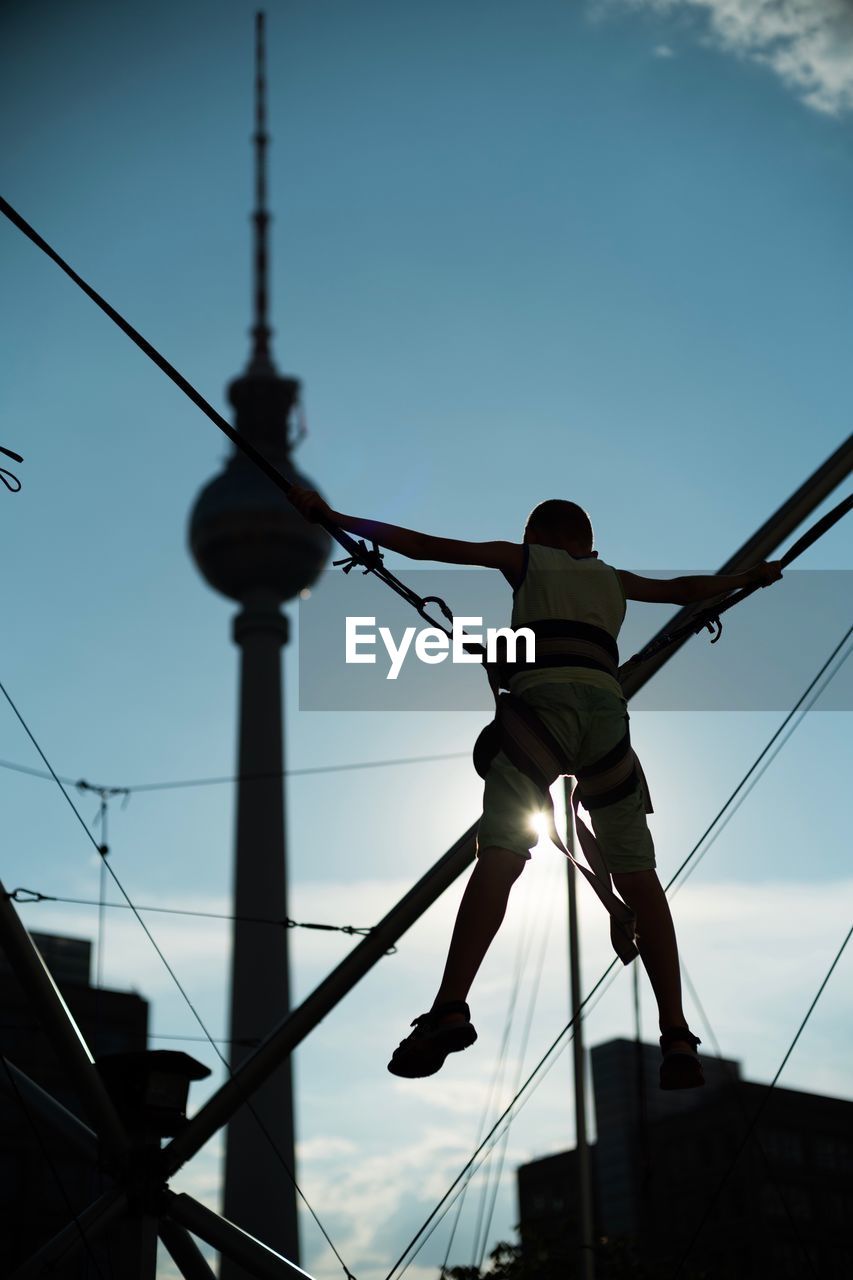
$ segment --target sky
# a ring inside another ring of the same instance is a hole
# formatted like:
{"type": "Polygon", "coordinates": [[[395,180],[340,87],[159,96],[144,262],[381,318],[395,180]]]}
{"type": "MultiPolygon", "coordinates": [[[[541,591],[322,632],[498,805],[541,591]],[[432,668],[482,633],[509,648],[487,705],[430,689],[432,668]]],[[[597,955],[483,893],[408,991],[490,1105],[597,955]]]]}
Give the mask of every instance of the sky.
{"type": "MultiPolygon", "coordinates": [[[[519,538],[527,511],[544,497],[571,496],[591,512],[602,558],[634,571],[715,570],[849,434],[853,176],[853,18],[846,0],[530,0],[418,0],[272,4],[268,11],[274,347],[280,369],[303,379],[308,431],[296,461],[338,508],[460,538],[519,538]]],[[[228,446],[208,420],[11,224],[2,223],[0,443],[23,454],[21,494],[0,493],[6,614],[0,678],[61,774],[114,786],[231,774],[235,758],[236,656],[228,634],[233,606],[202,583],[186,548],[186,523],[196,492],[221,468],[228,446]]],[[[70,5],[7,0],[0,12],[0,144],[5,198],[220,410],[248,355],[253,5],[224,0],[70,5]]],[[[296,1053],[300,1182],[358,1280],[380,1280],[472,1152],[515,985],[519,991],[503,1094],[516,1076],[529,1009],[528,1069],[568,1020],[563,867],[555,849],[540,845],[471,997],[481,1041],[431,1082],[392,1081],[384,1064],[412,1018],[430,1004],[461,885],[453,887],[296,1053]]],[[[678,896],[674,910],[686,968],[711,1028],[688,1000],[698,1034],[758,1081],[770,1080],[849,925],[851,877],[843,797],[829,784],[849,737],[849,712],[830,709],[831,689],[799,726],[678,896]]],[[[477,817],[481,785],[466,758],[294,777],[288,784],[290,911],[297,920],[373,924],[477,817]]],[[[135,902],[228,913],[234,846],[231,786],[139,793],[110,809],[110,862],[135,902]]],[[[667,880],[789,709],[634,712],[631,729],[652,787],[658,867],[667,880]]],[[[293,770],[467,751],[485,717],[478,711],[300,711],[298,627],[286,657],[287,760],[293,770]]],[[[6,837],[2,880],[57,896],[97,898],[99,861],[57,789],[37,778],[0,767],[6,837]]],[[[184,1048],[223,1075],[208,1044],[164,1038],[201,1034],[135,921],[111,911],[102,941],[105,983],[149,998],[154,1047],[184,1048]]],[[[851,1097],[851,955],[845,955],[782,1076],[784,1086],[851,1097]]],[[[513,1123],[489,1241],[512,1236],[516,1165],[574,1143],[570,1064],[565,1053],[513,1123]]],[[[227,924],[149,915],[148,923],[214,1037],[226,1035],[227,924]]],[[[345,935],[291,931],[295,999],[302,998],[353,945],[345,935]]],[[[634,1032],[630,981],[623,974],[585,1021],[588,1045],[634,1032]]],[[[95,939],[96,910],[48,902],[20,909],[27,927],[95,939]]],[[[583,980],[589,987],[610,960],[600,907],[581,893],[583,980]]],[[[221,1146],[216,1139],[173,1182],[217,1205],[221,1146]]],[[[798,562],[806,571],[850,571],[850,530],[840,525],[798,562]]],[[[0,714],[0,760],[37,769],[41,763],[9,708],[0,714]]],[[[324,1280],[341,1270],[308,1219],[303,1221],[303,1267],[324,1280]]],[[[450,1262],[470,1262],[482,1178],[467,1197],[450,1262]]],[[[449,1216],[408,1271],[434,1277],[446,1250],[449,1216]]],[[[771,664],[748,627],[732,623],[724,640],[771,664]]],[[[827,656],[842,637],[820,615],[815,648],[827,656]]],[[[642,1033],[656,1036],[654,1010],[643,980],[642,1033]]],[[[90,824],[98,803],[73,793],[90,824]]],[[[449,602],[465,613],[462,574],[449,602]]]]}

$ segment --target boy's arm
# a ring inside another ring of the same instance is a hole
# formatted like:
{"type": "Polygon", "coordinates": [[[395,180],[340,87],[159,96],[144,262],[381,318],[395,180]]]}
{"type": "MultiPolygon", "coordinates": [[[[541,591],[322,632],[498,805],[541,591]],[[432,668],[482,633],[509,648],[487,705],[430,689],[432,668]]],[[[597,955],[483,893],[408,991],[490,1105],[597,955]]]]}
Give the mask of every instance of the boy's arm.
{"type": "Polygon", "coordinates": [[[683,605],[712,599],[731,592],[756,585],[768,586],[782,577],[781,563],[777,561],[763,562],[740,574],[708,575],[689,575],[666,580],[648,578],[622,570],[616,570],[627,599],[648,602],[679,604],[683,605]]]}
{"type": "Polygon", "coordinates": [[[521,576],[523,567],[523,545],[504,541],[472,542],[437,537],[394,525],[347,515],[333,510],[316,492],[294,485],[289,494],[291,501],[305,518],[312,521],[326,520],[354,535],[377,543],[381,546],[416,560],[429,560],[452,564],[473,565],[497,569],[515,586],[521,576]]]}

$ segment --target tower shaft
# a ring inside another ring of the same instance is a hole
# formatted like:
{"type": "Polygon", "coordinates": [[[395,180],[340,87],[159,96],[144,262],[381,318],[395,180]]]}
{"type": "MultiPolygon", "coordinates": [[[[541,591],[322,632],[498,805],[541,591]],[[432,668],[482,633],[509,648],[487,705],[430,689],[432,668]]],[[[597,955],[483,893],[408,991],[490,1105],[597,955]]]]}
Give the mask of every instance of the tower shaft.
{"type": "MultiPolygon", "coordinates": [[[[234,638],[240,650],[240,707],[234,896],[233,949],[230,1007],[230,1065],[232,1070],[290,1009],[287,929],[240,919],[244,917],[285,919],[287,915],[286,851],[282,779],[283,765],[281,649],[287,640],[288,627],[274,592],[255,591],[234,621],[234,638]]],[[[294,1159],[294,1130],[291,1065],[287,1061],[228,1125],[226,1144],[224,1216],[298,1265],[299,1251],[295,1192],[291,1176],[294,1159]]],[[[220,1280],[244,1280],[243,1269],[223,1258],[220,1280]]]]}

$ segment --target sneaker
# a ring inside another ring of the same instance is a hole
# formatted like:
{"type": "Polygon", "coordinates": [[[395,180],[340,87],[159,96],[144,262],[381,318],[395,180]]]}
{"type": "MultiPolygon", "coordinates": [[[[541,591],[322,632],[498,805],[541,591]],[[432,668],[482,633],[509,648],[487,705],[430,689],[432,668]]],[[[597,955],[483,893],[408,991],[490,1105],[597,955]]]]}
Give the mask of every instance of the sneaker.
{"type": "Polygon", "coordinates": [[[460,1051],[472,1045],[477,1040],[477,1034],[470,1021],[470,1012],[467,1003],[460,1001],[451,1001],[438,1006],[414,1019],[411,1025],[416,1029],[399,1044],[387,1066],[390,1073],[403,1078],[423,1078],[437,1073],[450,1053],[460,1051]],[[465,1022],[445,1020],[454,1015],[464,1016],[465,1022]]]}
{"type": "Polygon", "coordinates": [[[695,1048],[702,1042],[683,1025],[664,1029],[660,1037],[662,1060],[660,1068],[660,1089],[665,1090],[678,1090],[705,1086],[705,1081],[702,1065],[695,1048]]]}

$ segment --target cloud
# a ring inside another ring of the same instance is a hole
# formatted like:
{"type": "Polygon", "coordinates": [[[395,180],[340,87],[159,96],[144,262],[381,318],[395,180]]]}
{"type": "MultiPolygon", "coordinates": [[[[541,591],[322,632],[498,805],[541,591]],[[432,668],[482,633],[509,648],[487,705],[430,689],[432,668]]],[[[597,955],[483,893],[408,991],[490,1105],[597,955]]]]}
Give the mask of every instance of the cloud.
{"type": "Polygon", "coordinates": [[[657,58],[664,59],[675,57],[675,52],[668,44],[659,44],[653,48],[653,56],[657,58]]]}
{"type": "Polygon", "coordinates": [[[767,66],[811,109],[835,118],[853,109],[853,4],[848,0],[615,0],[607,0],[598,8],[608,11],[621,7],[650,10],[663,15],[695,14],[703,23],[702,41],[733,55],[767,66]]]}
{"type": "MultiPolygon", "coordinates": [[[[412,1238],[453,1182],[471,1152],[470,1142],[457,1125],[441,1127],[427,1124],[417,1133],[383,1151],[361,1151],[357,1157],[305,1167],[301,1182],[312,1203],[325,1207],[324,1221],[343,1256],[368,1280],[380,1280],[406,1243],[412,1238]]],[[[331,1277],[335,1272],[324,1252],[308,1246],[310,1273],[331,1277]]],[[[505,1167],[509,1170],[528,1157],[530,1152],[511,1141],[505,1167]]],[[[470,1181],[474,1204],[483,1188],[484,1170],[470,1181]]],[[[446,1229],[420,1262],[426,1264],[435,1249],[443,1251],[446,1229]]],[[[428,1268],[434,1277],[437,1268],[435,1264],[428,1268]]]]}

